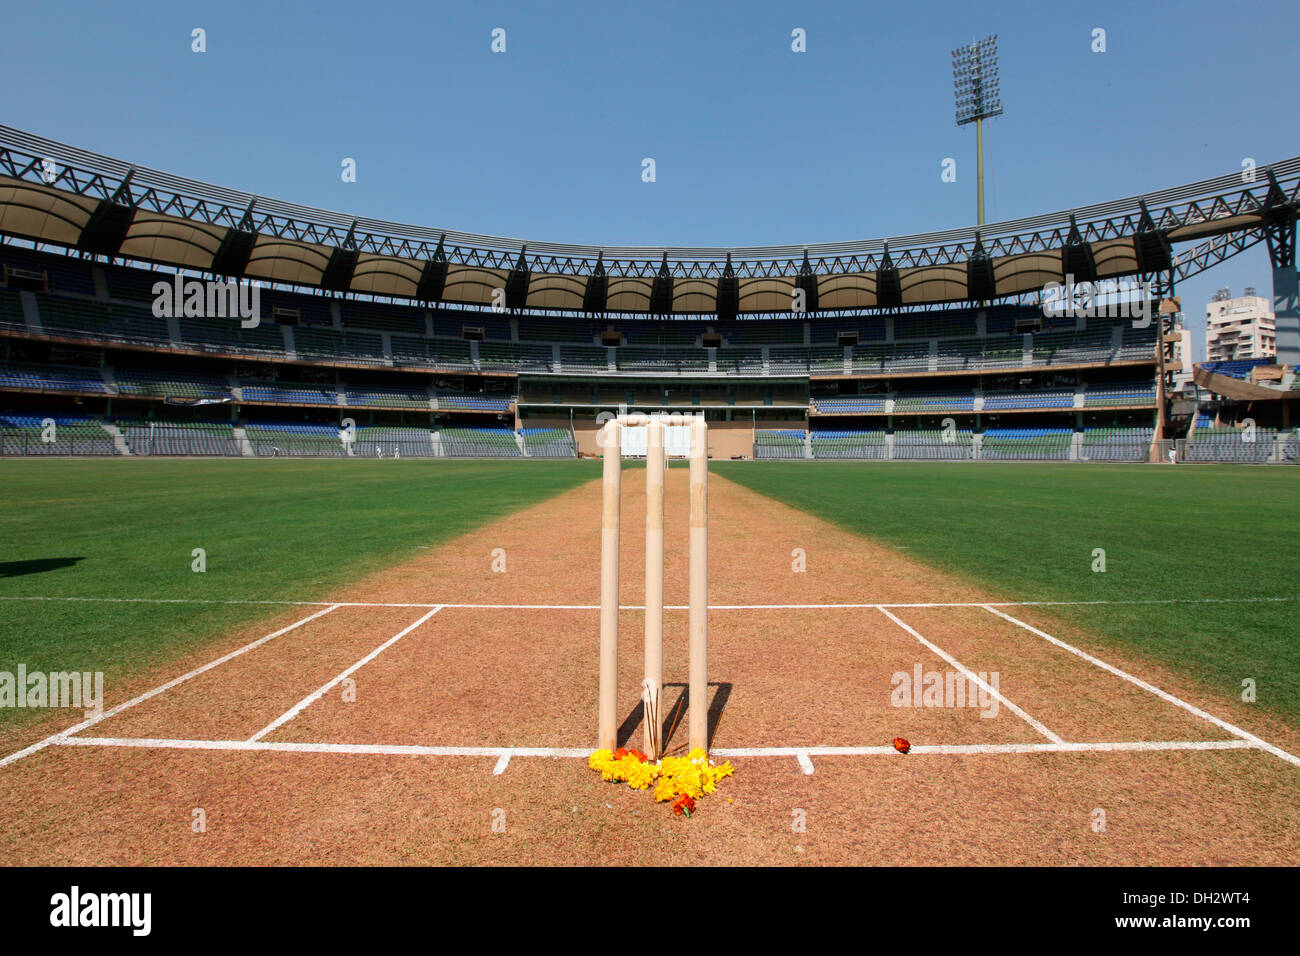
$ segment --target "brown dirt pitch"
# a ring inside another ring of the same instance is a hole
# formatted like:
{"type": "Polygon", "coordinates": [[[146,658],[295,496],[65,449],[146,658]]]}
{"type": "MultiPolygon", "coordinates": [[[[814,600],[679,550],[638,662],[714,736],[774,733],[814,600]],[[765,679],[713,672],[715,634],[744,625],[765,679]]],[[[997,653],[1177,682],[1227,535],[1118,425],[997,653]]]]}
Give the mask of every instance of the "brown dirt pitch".
{"type": "MultiPolygon", "coordinates": [[[[168,672],[149,675],[107,702],[109,716],[0,767],[0,864],[1294,864],[1300,857],[1299,731],[1242,707],[1207,718],[1190,711],[1209,697],[1181,675],[1116,653],[1053,620],[1050,608],[1002,606],[1000,610],[1169,693],[1171,702],[980,606],[997,598],[908,558],[714,476],[710,488],[710,745],[737,769],[688,821],[623,785],[603,784],[580,757],[595,744],[601,486],[593,482],[455,540],[408,564],[357,581],[336,596],[339,607],[292,605],[168,672]],[[295,623],[285,632],[115,713],[137,696],[295,623]],[[906,757],[889,746],[900,735],[914,746],[906,757]],[[961,700],[973,673],[984,687],[961,700]]],[[[641,472],[624,474],[619,739],[640,747],[641,592],[645,511],[641,472]]],[[[685,750],[686,470],[668,474],[665,663],[668,749],[685,750]]],[[[6,743],[5,754],[66,728],[67,717],[6,743]]]]}

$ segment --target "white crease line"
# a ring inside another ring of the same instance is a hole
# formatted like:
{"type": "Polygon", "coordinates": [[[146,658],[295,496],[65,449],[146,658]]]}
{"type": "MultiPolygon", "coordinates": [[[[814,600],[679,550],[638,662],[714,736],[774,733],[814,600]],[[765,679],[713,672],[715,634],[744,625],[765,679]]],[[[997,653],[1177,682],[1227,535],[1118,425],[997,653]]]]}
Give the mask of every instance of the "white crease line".
{"type": "Polygon", "coordinates": [[[492,771],[493,775],[502,775],[507,768],[511,759],[511,754],[507,753],[503,753],[499,758],[492,771]]]}
{"type": "Polygon", "coordinates": [[[207,750],[246,752],[282,752],[355,755],[427,756],[441,757],[492,757],[587,758],[594,748],[469,747],[379,744],[296,743],[275,741],[205,740],[150,738],[116,738],[70,737],[57,742],[63,746],[118,747],[153,749],[207,750]]]}
{"type": "Polygon", "coordinates": [[[257,648],[269,641],[335,610],[340,605],[331,605],[277,631],[252,642],[226,655],[146,692],[99,715],[84,721],[21,750],[0,759],[0,767],[13,763],[54,743],[62,743],[65,738],[120,713],[232,659],[257,648]]]}
{"type": "Polygon", "coordinates": [[[442,607],[435,607],[416,621],[385,642],[331,680],[303,699],[250,738],[249,742],[256,742],[293,719],[307,707],[319,699],[327,692],[402,638],[420,626],[440,611],[442,607]]]}
{"type": "Polygon", "coordinates": [[[1000,611],[991,605],[984,605],[985,610],[1039,636],[1053,644],[1157,696],[1262,749],[1296,766],[1300,766],[1300,758],[1269,743],[1256,736],[1148,683],[1033,626],[1000,611]]]}
{"type": "MultiPolygon", "coordinates": [[[[506,610],[599,610],[599,604],[504,604],[429,602],[345,602],[277,600],[128,598],[118,597],[56,597],[0,595],[0,601],[141,603],[174,604],[415,608],[432,608],[506,610]]],[[[915,608],[976,608],[1054,606],[1100,606],[1267,603],[1300,601],[1300,597],[1270,597],[1062,601],[978,602],[849,603],[708,605],[710,610],[782,610],[815,609],[915,608]]],[[[645,605],[620,605],[620,610],[643,610],[645,605]]],[[[668,610],[687,610],[689,605],[665,605],[668,610]]]]}
{"type": "MultiPolygon", "coordinates": [[[[1222,741],[1150,741],[974,744],[940,745],[912,745],[908,754],[957,755],[1149,751],[1259,749],[1257,744],[1243,740],[1222,741]]],[[[860,747],[801,747],[723,748],[712,750],[709,755],[721,757],[775,757],[876,756],[899,755],[891,744],[860,747]]]]}
{"type": "Polygon", "coordinates": [[[1054,743],[1063,743],[1062,739],[1047,727],[1024,711],[981,678],[964,666],[941,648],[928,640],[918,632],[884,607],[877,607],[882,613],[928,648],[961,672],[965,677],[1006,705],[1011,711],[1028,723],[1041,734],[1054,743]]]}
{"type": "MultiPolygon", "coordinates": [[[[347,744],[264,741],[139,738],[67,737],[54,741],[58,746],[248,752],[284,752],[320,754],[454,757],[497,757],[499,766],[503,758],[588,758],[593,748],[468,747],[383,744],[347,744]]],[[[1217,740],[1213,741],[1156,741],[913,745],[909,754],[956,755],[1153,751],[1202,751],[1261,749],[1259,744],[1246,740],[1217,740]]],[[[723,758],[797,758],[826,757],[899,755],[891,745],[873,746],[834,746],[719,748],[710,751],[711,756],[723,758]]]]}
{"type": "Polygon", "coordinates": [[[796,754],[797,761],[804,775],[813,775],[815,769],[811,759],[807,752],[800,752],[796,754]]]}

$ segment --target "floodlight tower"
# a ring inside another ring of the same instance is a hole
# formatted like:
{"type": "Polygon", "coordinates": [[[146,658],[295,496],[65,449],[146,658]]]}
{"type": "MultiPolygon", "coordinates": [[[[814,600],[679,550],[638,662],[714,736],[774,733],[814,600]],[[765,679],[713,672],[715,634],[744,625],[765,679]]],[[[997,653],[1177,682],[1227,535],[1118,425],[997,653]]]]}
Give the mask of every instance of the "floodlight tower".
{"type": "Polygon", "coordinates": [[[956,122],[958,126],[975,122],[977,137],[977,224],[981,226],[985,223],[982,133],[982,120],[1003,114],[998,87],[997,36],[993,35],[975,43],[955,49],[952,53],[956,106],[956,122]]]}

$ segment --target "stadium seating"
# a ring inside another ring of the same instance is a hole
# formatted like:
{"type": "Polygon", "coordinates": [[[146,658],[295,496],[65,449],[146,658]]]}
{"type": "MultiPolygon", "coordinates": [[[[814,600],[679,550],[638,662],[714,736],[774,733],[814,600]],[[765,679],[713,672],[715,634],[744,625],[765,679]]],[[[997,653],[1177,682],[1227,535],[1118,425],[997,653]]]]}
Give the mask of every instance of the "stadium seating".
{"type": "Polygon", "coordinates": [[[1188,462],[1208,463],[1213,462],[1263,463],[1269,461],[1273,454],[1277,433],[1275,429],[1259,427],[1211,426],[1197,428],[1190,441],[1185,441],[1181,458],[1188,462]]]}
{"type": "Polygon", "coordinates": [[[355,427],[352,447],[353,457],[376,458],[428,458],[436,456],[430,428],[403,426],[374,426],[364,425],[355,427]]]}
{"type": "Polygon", "coordinates": [[[193,400],[205,399],[223,401],[232,399],[232,391],[227,383],[214,377],[194,374],[177,374],[155,369],[118,367],[113,370],[119,395],[160,398],[181,398],[193,400]]]}
{"type": "Polygon", "coordinates": [[[981,460],[1069,460],[1073,438],[1073,430],[1068,428],[1044,427],[1040,428],[989,428],[982,435],[980,455],[981,460]]]}
{"type": "Polygon", "coordinates": [[[340,436],[340,429],[336,426],[317,424],[250,421],[245,426],[245,433],[254,454],[261,457],[299,456],[314,457],[347,457],[345,446],[340,436]]]}
{"type": "Polygon", "coordinates": [[[805,432],[798,430],[778,430],[756,429],[754,441],[754,458],[759,459],[805,459],[805,432]]]}
{"type": "Polygon", "coordinates": [[[810,442],[814,459],[860,459],[883,460],[888,457],[884,430],[863,430],[813,429],[810,433],[810,442]]]}
{"type": "Polygon", "coordinates": [[[342,387],[347,407],[360,407],[407,408],[421,410],[430,410],[430,394],[427,388],[386,386],[362,386],[346,385],[342,387]]]}
{"type": "Polygon", "coordinates": [[[1104,461],[1146,461],[1149,455],[1154,429],[1149,427],[1097,427],[1084,429],[1079,453],[1081,460],[1104,461]]]}
{"type": "Polygon", "coordinates": [[[309,384],[293,384],[267,381],[263,382],[245,381],[241,386],[243,401],[247,403],[275,403],[299,405],[314,405],[335,406],[339,404],[339,390],[337,386],[309,384]]]}
{"type": "Polygon", "coordinates": [[[98,422],[85,416],[45,415],[0,415],[0,454],[7,456],[110,456],[118,453],[112,435],[98,422]]]}
{"type": "Polygon", "coordinates": [[[1028,389],[1019,391],[994,391],[985,393],[982,408],[986,411],[1039,408],[1072,408],[1074,403],[1074,389],[1039,390],[1028,389]]]}
{"type": "Polygon", "coordinates": [[[548,428],[526,427],[520,430],[527,456],[538,458],[577,458],[577,453],[572,434],[565,428],[548,428]]]}
{"type": "Polygon", "coordinates": [[[441,409],[454,409],[504,412],[509,411],[512,400],[512,396],[481,393],[471,393],[438,391],[435,396],[437,407],[441,409]]]}
{"type": "Polygon", "coordinates": [[[235,437],[232,426],[228,423],[194,422],[186,423],[158,422],[118,419],[116,423],[133,456],[215,456],[236,457],[241,454],[240,444],[235,437]]]}
{"type": "Polygon", "coordinates": [[[1276,359],[1272,357],[1262,358],[1208,362],[1202,363],[1202,368],[1209,372],[1217,374],[1245,380],[1249,379],[1251,371],[1256,367],[1276,364],[1276,359]]]}
{"type": "Polygon", "coordinates": [[[1137,406],[1154,405],[1156,401],[1156,389],[1152,382],[1125,385],[1087,386],[1084,395],[1084,404],[1086,408],[1116,406],[1137,406]]]}
{"type": "Polygon", "coordinates": [[[972,432],[968,429],[920,429],[895,432],[893,438],[895,460],[967,460],[973,457],[972,432]]]}
{"type": "Polygon", "coordinates": [[[443,454],[449,457],[521,457],[522,453],[513,431],[506,428],[487,428],[447,427],[439,430],[439,438],[443,454]]]}
{"type": "Polygon", "coordinates": [[[34,364],[8,361],[0,363],[0,388],[30,391],[61,392],[104,395],[110,393],[98,369],[72,366],[34,364]]]}
{"type": "Polygon", "coordinates": [[[882,394],[874,395],[823,397],[813,397],[812,402],[813,408],[816,412],[826,414],[875,413],[882,413],[886,411],[886,396],[882,394]]]}

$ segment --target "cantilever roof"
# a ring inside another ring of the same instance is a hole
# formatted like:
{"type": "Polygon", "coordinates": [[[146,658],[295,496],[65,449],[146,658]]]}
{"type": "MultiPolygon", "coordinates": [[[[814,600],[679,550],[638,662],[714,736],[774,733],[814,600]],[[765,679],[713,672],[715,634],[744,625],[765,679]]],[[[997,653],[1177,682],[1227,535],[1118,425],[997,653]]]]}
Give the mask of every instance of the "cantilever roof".
{"type": "Polygon", "coordinates": [[[1259,168],[1251,183],[1240,172],[1123,199],[973,228],[857,241],[736,248],[595,246],[507,238],[376,220],[284,202],[141,167],[0,125],[0,233],[100,253],[221,274],[433,302],[487,305],[503,297],[508,308],[668,314],[792,313],[799,292],[807,310],[832,311],[982,301],[1034,293],[1049,282],[1157,274],[1192,275],[1262,240],[1267,225],[1295,221],[1300,204],[1300,156],[1259,168]],[[1198,243],[1174,254],[1175,243],[1198,243]]]}

